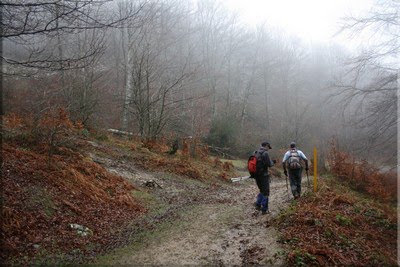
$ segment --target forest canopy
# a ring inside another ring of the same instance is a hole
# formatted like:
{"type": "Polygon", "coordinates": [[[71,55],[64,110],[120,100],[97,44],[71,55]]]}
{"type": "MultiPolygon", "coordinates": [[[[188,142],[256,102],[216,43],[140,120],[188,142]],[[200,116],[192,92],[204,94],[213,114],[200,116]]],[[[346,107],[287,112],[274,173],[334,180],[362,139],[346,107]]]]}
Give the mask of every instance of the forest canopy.
{"type": "Polygon", "coordinates": [[[226,7],[223,2],[210,0],[188,1],[139,0],[123,1],[88,0],[76,1],[43,0],[39,1],[18,1],[2,0],[2,62],[4,113],[14,113],[32,116],[34,120],[63,108],[73,122],[80,121],[88,130],[120,129],[148,139],[164,137],[175,138],[192,136],[237,156],[245,156],[267,138],[278,149],[286,148],[291,141],[296,141],[309,155],[313,146],[319,147],[323,156],[327,142],[333,138],[347,151],[391,166],[395,164],[397,141],[397,105],[399,37],[399,1],[377,1],[365,17],[344,17],[337,33],[352,38],[358,34],[379,36],[378,41],[365,44],[358,50],[335,44],[308,42],[265,23],[253,27],[243,23],[238,15],[226,7]]]}

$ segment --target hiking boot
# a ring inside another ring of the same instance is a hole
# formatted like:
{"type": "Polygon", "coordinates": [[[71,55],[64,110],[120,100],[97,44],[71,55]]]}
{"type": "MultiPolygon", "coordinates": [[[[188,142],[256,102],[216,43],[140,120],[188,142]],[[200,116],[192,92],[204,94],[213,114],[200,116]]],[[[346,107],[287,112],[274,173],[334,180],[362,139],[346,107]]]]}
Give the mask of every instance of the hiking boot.
{"type": "Polygon", "coordinates": [[[254,204],[254,205],[257,211],[258,209],[258,211],[261,210],[261,204],[255,203],[254,204]]]}
{"type": "Polygon", "coordinates": [[[271,212],[268,210],[262,210],[261,214],[264,215],[268,214],[271,212]]]}

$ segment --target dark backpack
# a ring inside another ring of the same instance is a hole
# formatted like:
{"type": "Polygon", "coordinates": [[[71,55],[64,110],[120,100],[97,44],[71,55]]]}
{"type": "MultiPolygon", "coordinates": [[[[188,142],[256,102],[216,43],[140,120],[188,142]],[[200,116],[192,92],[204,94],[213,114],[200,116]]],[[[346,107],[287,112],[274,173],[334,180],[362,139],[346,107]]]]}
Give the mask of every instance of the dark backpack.
{"type": "Polygon", "coordinates": [[[296,149],[292,149],[291,151],[290,149],[290,155],[287,162],[288,168],[293,170],[302,168],[301,167],[300,160],[301,160],[299,154],[296,149]]]}
{"type": "Polygon", "coordinates": [[[250,156],[248,160],[248,164],[247,166],[251,177],[254,177],[257,173],[261,172],[260,171],[264,166],[263,167],[262,157],[261,157],[264,152],[260,153],[258,152],[260,151],[257,151],[253,154],[255,155],[250,156]]]}

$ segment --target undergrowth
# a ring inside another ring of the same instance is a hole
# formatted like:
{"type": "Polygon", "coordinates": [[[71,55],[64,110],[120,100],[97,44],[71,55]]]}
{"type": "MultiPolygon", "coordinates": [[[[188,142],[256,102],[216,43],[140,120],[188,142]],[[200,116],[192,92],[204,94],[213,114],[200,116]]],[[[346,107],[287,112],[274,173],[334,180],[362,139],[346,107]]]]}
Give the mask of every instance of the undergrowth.
{"type": "Polygon", "coordinates": [[[346,183],[356,190],[373,196],[382,201],[395,203],[397,199],[397,172],[383,172],[365,160],[356,160],[356,158],[348,153],[339,150],[336,144],[332,142],[329,163],[331,173],[340,179],[341,181],[346,183]]]}
{"type": "Polygon", "coordinates": [[[79,150],[83,143],[75,126],[71,124],[64,112],[60,111],[51,118],[49,114],[40,120],[40,124],[34,127],[29,123],[30,119],[25,120],[15,115],[11,115],[4,118],[2,156],[3,162],[1,170],[3,190],[1,215],[2,219],[1,230],[1,262],[23,264],[35,262],[42,262],[41,258],[60,255],[66,255],[72,251],[80,251],[84,253],[90,244],[106,244],[110,239],[112,230],[119,227],[146,211],[134,198],[132,192],[136,190],[134,186],[119,176],[112,174],[105,169],[82,154],[79,150]],[[71,229],[70,224],[78,224],[89,228],[91,233],[87,236],[80,236],[75,229],[71,229]],[[34,132],[46,127],[50,127],[48,131],[34,132]]]}
{"type": "MultiPolygon", "coordinates": [[[[122,157],[132,162],[138,167],[145,170],[162,172],[174,174],[185,177],[205,181],[209,181],[214,179],[221,180],[227,180],[237,175],[236,168],[231,162],[209,156],[208,152],[202,144],[185,142],[183,148],[179,150],[173,155],[169,155],[170,147],[164,139],[147,141],[133,138],[129,140],[113,137],[109,137],[109,143],[100,148],[102,152],[102,157],[111,157],[115,158],[122,157]],[[124,155],[119,154],[121,149],[125,151],[124,155]],[[119,151],[116,151],[114,147],[118,147],[119,151]]],[[[98,147],[96,150],[99,151],[98,147]]]]}
{"type": "Polygon", "coordinates": [[[397,266],[397,217],[396,208],[391,204],[378,202],[369,196],[354,191],[348,187],[341,185],[339,180],[333,178],[320,182],[321,188],[317,193],[304,196],[290,206],[289,210],[279,215],[275,222],[281,233],[281,242],[288,248],[288,264],[295,266],[315,265],[320,266],[342,265],[349,266],[375,266],[379,265],[392,266],[397,266]]]}
{"type": "Polygon", "coordinates": [[[72,123],[63,110],[56,110],[39,119],[37,125],[29,115],[25,118],[12,114],[5,116],[3,126],[3,165],[1,171],[3,187],[1,236],[2,242],[1,260],[8,264],[51,263],[61,263],[63,258],[69,263],[74,254],[84,257],[85,253],[95,253],[91,247],[100,249],[114,242],[113,233],[129,224],[146,210],[143,206],[150,207],[149,197],[142,192],[137,191],[133,185],[121,177],[113,174],[92,160],[88,153],[90,150],[114,161],[121,159],[133,162],[137,167],[151,171],[172,173],[198,180],[227,179],[235,175],[235,169],[231,162],[224,162],[217,158],[213,160],[208,154],[207,147],[192,141],[186,140],[182,149],[171,155],[170,148],[165,140],[150,140],[115,138],[102,133],[90,133],[78,123],[72,123]],[[91,229],[89,236],[80,236],[76,230],[71,229],[70,224],[78,224],[91,229]],[[90,145],[99,142],[96,146],[90,145]]]}

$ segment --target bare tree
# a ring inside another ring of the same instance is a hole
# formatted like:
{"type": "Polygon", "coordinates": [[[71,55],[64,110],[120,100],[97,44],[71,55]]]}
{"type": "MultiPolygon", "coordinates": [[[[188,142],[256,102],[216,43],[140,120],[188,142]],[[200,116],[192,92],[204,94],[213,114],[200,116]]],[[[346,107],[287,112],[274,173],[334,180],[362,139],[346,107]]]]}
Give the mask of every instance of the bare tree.
{"type": "Polygon", "coordinates": [[[123,122],[123,127],[128,127],[129,117],[134,118],[133,123],[129,128],[135,126],[139,134],[144,137],[153,138],[159,135],[172,117],[171,113],[176,107],[176,103],[181,102],[184,88],[184,81],[192,75],[188,65],[188,55],[183,54],[182,50],[177,49],[180,43],[185,41],[185,31],[180,31],[184,25],[182,20],[185,16],[184,10],[176,9],[172,4],[160,1],[147,6],[142,14],[144,23],[140,27],[132,28],[127,28],[126,33],[126,77],[123,122]]]}
{"type": "Polygon", "coordinates": [[[227,79],[228,87],[224,87],[227,91],[226,96],[228,102],[230,97],[231,76],[232,56],[238,46],[237,39],[237,17],[233,14],[229,14],[220,1],[202,0],[198,2],[196,18],[198,23],[199,34],[198,37],[199,46],[197,46],[200,51],[201,55],[202,70],[204,74],[203,78],[206,84],[205,85],[209,91],[211,99],[211,113],[213,118],[219,113],[218,106],[220,90],[223,86],[225,79],[227,79]]]}
{"type": "Polygon", "coordinates": [[[63,70],[83,67],[85,63],[90,63],[89,59],[96,55],[103,48],[103,44],[93,40],[84,52],[78,55],[62,52],[60,44],[60,36],[64,36],[63,41],[67,40],[76,34],[85,31],[110,27],[116,27],[127,18],[134,17],[140,9],[135,10],[124,17],[116,19],[113,18],[111,1],[105,0],[84,0],[80,1],[64,0],[35,0],[21,1],[5,0],[0,3],[2,13],[1,32],[0,36],[5,46],[2,56],[3,63],[7,74],[19,74],[21,67],[31,68],[37,70],[43,69],[48,70],[63,70]]]}
{"type": "Polygon", "coordinates": [[[341,32],[349,32],[353,34],[369,33],[375,36],[370,47],[365,48],[359,55],[348,60],[347,65],[349,69],[345,76],[337,83],[337,91],[332,95],[342,97],[342,103],[344,108],[353,112],[354,116],[351,121],[353,125],[362,129],[365,134],[366,138],[360,138],[362,141],[362,150],[367,151],[378,148],[383,151],[392,151],[387,156],[391,161],[396,153],[397,131],[397,101],[398,79],[400,67],[398,62],[398,58],[400,50],[400,2],[389,0],[376,1],[374,6],[367,16],[361,18],[355,17],[346,17],[341,32]]]}
{"type": "Polygon", "coordinates": [[[396,102],[398,41],[397,2],[382,1],[371,18],[348,19],[343,31],[372,28],[386,37],[349,62],[347,75],[337,84],[335,93],[345,106],[344,117],[352,113],[351,128],[343,128],[336,111],[340,109],[335,102],[324,103],[324,96],[330,92],[326,88],[333,75],[343,70],[335,56],[347,54],[339,49],[304,43],[265,24],[254,30],[242,23],[237,15],[225,8],[221,0],[121,0],[117,1],[97,0],[34,0],[16,1],[6,0],[0,4],[3,10],[2,32],[4,73],[17,75],[5,75],[6,95],[14,102],[7,103],[7,110],[22,110],[39,115],[53,107],[63,106],[72,118],[88,125],[95,121],[105,127],[120,127],[127,131],[133,131],[144,137],[152,138],[168,133],[201,137],[213,136],[214,140],[228,138],[228,144],[238,152],[249,151],[262,139],[268,138],[278,146],[285,147],[293,139],[310,147],[318,141],[320,145],[332,135],[352,141],[358,136],[369,137],[368,142],[384,142],[393,147],[396,102]],[[33,75],[21,77],[26,72],[33,75]]]}

